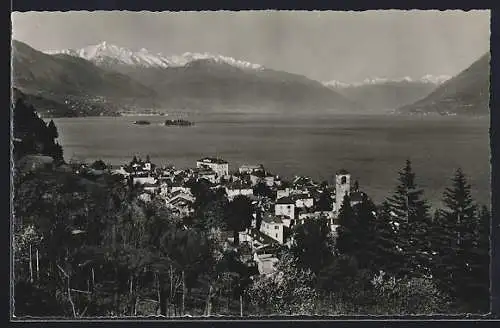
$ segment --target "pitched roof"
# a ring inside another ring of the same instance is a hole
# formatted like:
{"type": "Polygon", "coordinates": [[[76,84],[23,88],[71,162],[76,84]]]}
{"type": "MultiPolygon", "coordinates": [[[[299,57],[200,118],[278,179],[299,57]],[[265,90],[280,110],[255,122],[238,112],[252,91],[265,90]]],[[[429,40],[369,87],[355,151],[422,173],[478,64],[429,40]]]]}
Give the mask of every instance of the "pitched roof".
{"type": "Polygon", "coordinates": [[[187,206],[192,204],[192,202],[190,200],[186,199],[181,196],[178,197],[169,202],[170,205],[179,206],[187,206]]]}
{"type": "Polygon", "coordinates": [[[283,223],[282,219],[278,216],[268,215],[264,215],[266,216],[263,216],[262,220],[268,223],[274,223],[281,224],[283,223]]]}
{"type": "Polygon", "coordinates": [[[291,195],[290,198],[294,200],[307,199],[312,199],[313,197],[307,194],[293,194],[295,195],[291,195]]]}
{"type": "Polygon", "coordinates": [[[349,173],[348,171],[344,169],[341,169],[337,171],[336,174],[339,175],[349,174],[349,173]]]}
{"type": "Polygon", "coordinates": [[[290,197],[281,197],[283,198],[279,198],[276,202],[276,204],[293,204],[295,203],[293,199],[290,197]]]}
{"type": "Polygon", "coordinates": [[[221,164],[227,164],[228,162],[224,160],[219,158],[205,157],[206,158],[199,159],[198,162],[206,163],[221,164]]]}

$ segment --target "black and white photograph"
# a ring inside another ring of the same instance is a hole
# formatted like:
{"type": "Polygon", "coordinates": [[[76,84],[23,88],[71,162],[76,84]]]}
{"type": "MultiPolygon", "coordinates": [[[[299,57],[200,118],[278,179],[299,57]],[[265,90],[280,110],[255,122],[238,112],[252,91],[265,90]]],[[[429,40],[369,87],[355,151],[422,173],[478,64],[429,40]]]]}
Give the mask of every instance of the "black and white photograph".
{"type": "Polygon", "coordinates": [[[11,13],[11,255],[11,320],[156,319],[223,318],[240,320],[289,316],[387,316],[485,314],[490,312],[490,226],[491,216],[490,109],[490,10],[440,10],[295,11],[291,10],[217,11],[115,11],[31,11],[11,13]]]}

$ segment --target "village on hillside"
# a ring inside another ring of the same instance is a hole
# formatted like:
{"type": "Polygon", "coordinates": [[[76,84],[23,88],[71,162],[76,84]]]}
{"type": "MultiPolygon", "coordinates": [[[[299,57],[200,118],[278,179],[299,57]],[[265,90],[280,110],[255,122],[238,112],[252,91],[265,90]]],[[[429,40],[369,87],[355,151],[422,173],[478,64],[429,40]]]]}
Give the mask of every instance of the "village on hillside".
{"type": "MultiPolygon", "coordinates": [[[[284,181],[280,177],[269,172],[261,164],[240,166],[237,170],[231,171],[228,162],[222,159],[206,157],[198,160],[194,168],[180,169],[170,166],[159,167],[152,162],[148,155],[144,160],[135,156],[132,160],[124,165],[115,166],[105,165],[98,167],[81,164],[74,167],[76,173],[99,175],[106,172],[121,176],[124,180],[141,187],[139,198],[146,202],[159,199],[180,219],[188,218],[194,212],[193,205],[196,199],[188,182],[204,180],[213,191],[222,190],[230,202],[238,195],[247,197],[252,202],[253,216],[251,227],[239,232],[239,246],[250,250],[250,254],[244,256],[251,265],[257,265],[260,274],[269,274],[273,272],[278,259],[276,252],[282,246],[288,247],[292,245],[292,227],[302,224],[308,219],[326,219],[334,237],[338,227],[337,216],[345,195],[348,195],[352,206],[361,202],[366,194],[359,190],[358,181],[351,181],[351,174],[345,169],[338,170],[335,174],[335,185],[331,185],[326,182],[318,183],[307,177],[296,175],[292,181],[284,181]]],[[[234,245],[234,238],[229,233],[226,238],[226,245],[234,245]]]]}

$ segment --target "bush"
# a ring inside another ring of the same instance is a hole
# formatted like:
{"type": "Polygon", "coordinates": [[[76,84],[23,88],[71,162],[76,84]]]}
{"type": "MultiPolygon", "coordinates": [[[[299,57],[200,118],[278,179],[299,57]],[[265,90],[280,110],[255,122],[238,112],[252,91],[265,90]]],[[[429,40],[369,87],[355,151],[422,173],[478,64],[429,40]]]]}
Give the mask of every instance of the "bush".
{"type": "Polygon", "coordinates": [[[398,281],[391,279],[380,280],[375,283],[378,301],[373,309],[376,314],[416,315],[417,314],[442,314],[449,313],[451,309],[449,298],[438,290],[434,282],[429,278],[412,278],[398,281]]]}

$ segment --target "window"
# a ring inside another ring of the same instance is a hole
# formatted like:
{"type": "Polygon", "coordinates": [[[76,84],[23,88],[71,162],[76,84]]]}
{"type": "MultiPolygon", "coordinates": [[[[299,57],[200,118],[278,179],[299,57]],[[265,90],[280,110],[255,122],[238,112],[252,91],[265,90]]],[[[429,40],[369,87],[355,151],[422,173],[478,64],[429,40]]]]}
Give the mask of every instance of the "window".
{"type": "Polygon", "coordinates": [[[278,234],[275,234],[276,238],[278,238],[278,234]]]}
{"type": "Polygon", "coordinates": [[[342,176],[341,180],[341,184],[346,184],[347,180],[346,176],[342,176]]]}
{"type": "Polygon", "coordinates": [[[279,229],[280,228],[276,225],[274,226],[275,230],[279,229]]]}
{"type": "Polygon", "coordinates": [[[291,209],[291,205],[288,205],[287,208],[289,211],[291,209]]]}

